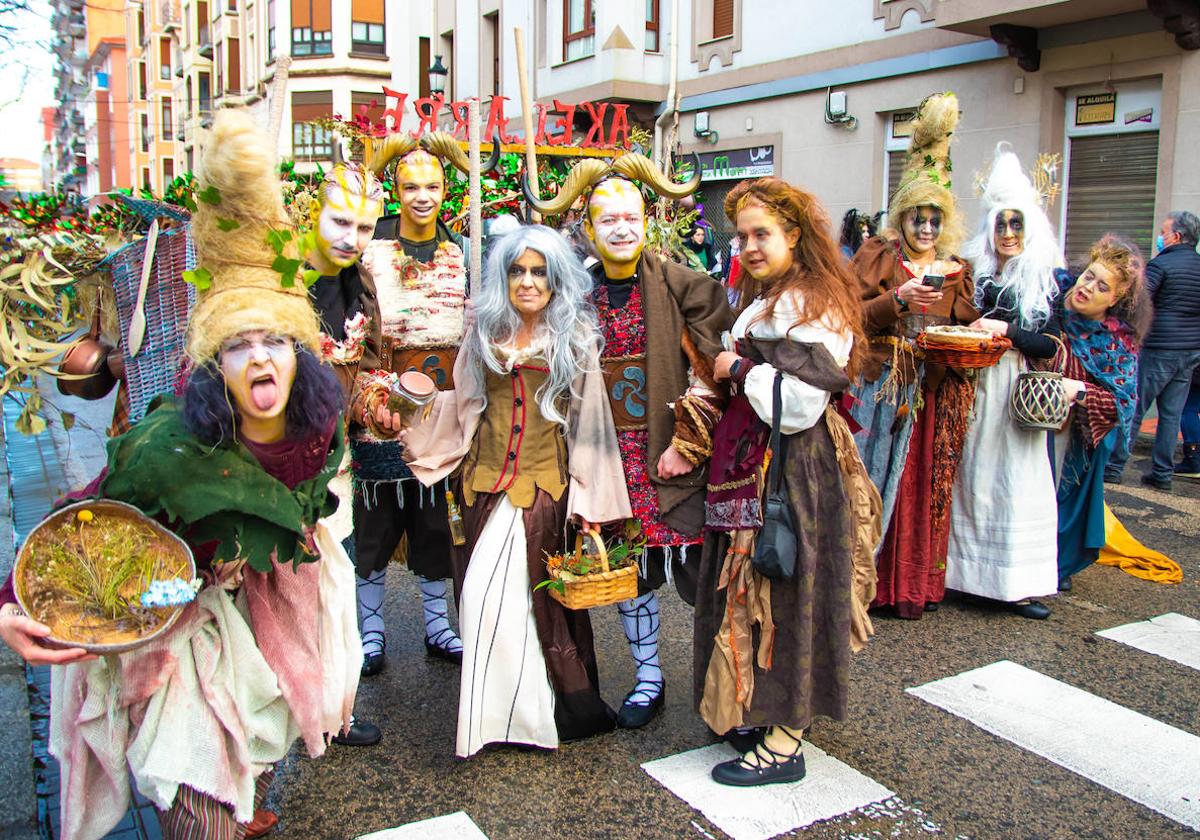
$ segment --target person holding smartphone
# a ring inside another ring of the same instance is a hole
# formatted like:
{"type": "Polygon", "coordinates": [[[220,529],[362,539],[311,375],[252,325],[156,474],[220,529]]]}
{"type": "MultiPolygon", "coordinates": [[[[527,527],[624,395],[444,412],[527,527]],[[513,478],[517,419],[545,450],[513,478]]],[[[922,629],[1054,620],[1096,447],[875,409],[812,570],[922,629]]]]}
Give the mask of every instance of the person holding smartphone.
{"type": "Polygon", "coordinates": [[[920,331],[935,324],[970,324],[980,316],[973,303],[974,288],[969,264],[954,255],[961,238],[961,223],[950,185],[949,139],[958,121],[958,101],[951,92],[926,98],[915,121],[906,170],[889,208],[890,230],[863,243],[852,262],[863,304],[864,328],[870,342],[852,414],[862,429],[855,436],[864,462],[883,499],[884,538],[877,552],[878,587],[873,607],[892,607],[898,616],[915,620],[943,598],[951,491],[972,402],[972,385],[961,375],[940,365],[918,362],[912,341],[920,331]]]}

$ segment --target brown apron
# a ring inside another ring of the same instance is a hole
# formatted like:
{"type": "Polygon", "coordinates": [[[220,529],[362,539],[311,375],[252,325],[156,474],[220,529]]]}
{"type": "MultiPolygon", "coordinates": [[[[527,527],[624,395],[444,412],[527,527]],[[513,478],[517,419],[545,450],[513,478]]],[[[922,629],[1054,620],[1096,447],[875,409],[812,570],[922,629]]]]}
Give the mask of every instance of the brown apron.
{"type": "Polygon", "coordinates": [[[648,404],[646,362],[645,353],[631,356],[607,357],[601,359],[601,365],[616,432],[648,429],[648,404]]]}

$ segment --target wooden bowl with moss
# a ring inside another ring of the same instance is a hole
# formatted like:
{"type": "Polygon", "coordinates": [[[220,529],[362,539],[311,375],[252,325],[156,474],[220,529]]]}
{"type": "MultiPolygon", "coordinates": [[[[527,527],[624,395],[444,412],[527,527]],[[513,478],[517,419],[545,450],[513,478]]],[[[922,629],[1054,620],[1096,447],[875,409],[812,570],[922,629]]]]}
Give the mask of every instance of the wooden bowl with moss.
{"type": "Polygon", "coordinates": [[[155,582],[192,581],[197,573],[191,549],[178,536],[131,505],[111,500],[93,500],[72,504],[55,511],[32,530],[19,551],[13,575],[15,593],[24,613],[52,629],[42,643],[52,647],[79,648],[101,655],[124,653],[162,636],[172,627],[187,604],[160,607],[144,606],[142,596],[155,582]]]}

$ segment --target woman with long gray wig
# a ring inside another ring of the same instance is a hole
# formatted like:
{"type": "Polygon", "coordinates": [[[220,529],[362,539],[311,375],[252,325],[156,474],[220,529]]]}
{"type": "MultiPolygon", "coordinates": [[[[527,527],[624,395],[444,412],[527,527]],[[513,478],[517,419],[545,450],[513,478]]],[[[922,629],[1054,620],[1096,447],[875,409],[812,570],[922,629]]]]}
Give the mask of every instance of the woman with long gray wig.
{"type": "Polygon", "coordinates": [[[480,289],[474,296],[475,315],[454,366],[456,390],[440,393],[428,421],[403,434],[411,470],[428,487],[459,469],[467,544],[453,559],[464,653],[458,717],[457,754],[465,759],[490,743],[514,743],[551,749],[561,742],[613,730],[616,716],[599,695],[597,669],[588,612],[567,610],[535,585],[546,577],[545,556],[562,551],[566,520],[573,519],[585,527],[632,516],[612,418],[599,365],[600,339],[596,313],[588,301],[591,282],[565,239],[547,227],[529,226],[503,235],[493,243],[480,289]]]}

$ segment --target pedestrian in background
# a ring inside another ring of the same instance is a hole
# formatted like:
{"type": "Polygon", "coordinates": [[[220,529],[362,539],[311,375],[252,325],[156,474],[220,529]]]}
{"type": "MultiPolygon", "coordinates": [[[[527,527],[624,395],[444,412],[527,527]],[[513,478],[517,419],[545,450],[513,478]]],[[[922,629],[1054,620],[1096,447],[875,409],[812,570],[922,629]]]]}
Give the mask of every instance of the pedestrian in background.
{"type": "Polygon", "coordinates": [[[1181,429],[1183,437],[1183,455],[1180,461],[1175,464],[1174,475],[1183,478],[1200,479],[1200,364],[1194,369],[1190,388],[1181,417],[1181,429]]]}
{"type": "Polygon", "coordinates": [[[847,259],[851,259],[865,240],[877,234],[877,223],[869,216],[860,212],[855,208],[851,208],[843,217],[839,243],[841,252],[845,255],[847,259]]]}
{"type": "Polygon", "coordinates": [[[1171,490],[1176,442],[1179,433],[1181,414],[1187,398],[1193,371],[1200,362],[1200,256],[1196,249],[1200,233],[1200,218],[1190,212],[1178,211],[1169,214],[1163,222],[1156,242],[1159,252],[1145,267],[1146,290],[1154,307],[1152,326],[1143,343],[1138,362],[1137,407],[1129,438],[1118,441],[1104,472],[1104,480],[1109,483],[1120,483],[1122,471],[1130,455],[1133,437],[1137,434],[1144,416],[1152,404],[1157,405],[1158,421],[1153,451],[1151,472],[1142,476],[1142,483],[1161,490],[1171,490]]]}

